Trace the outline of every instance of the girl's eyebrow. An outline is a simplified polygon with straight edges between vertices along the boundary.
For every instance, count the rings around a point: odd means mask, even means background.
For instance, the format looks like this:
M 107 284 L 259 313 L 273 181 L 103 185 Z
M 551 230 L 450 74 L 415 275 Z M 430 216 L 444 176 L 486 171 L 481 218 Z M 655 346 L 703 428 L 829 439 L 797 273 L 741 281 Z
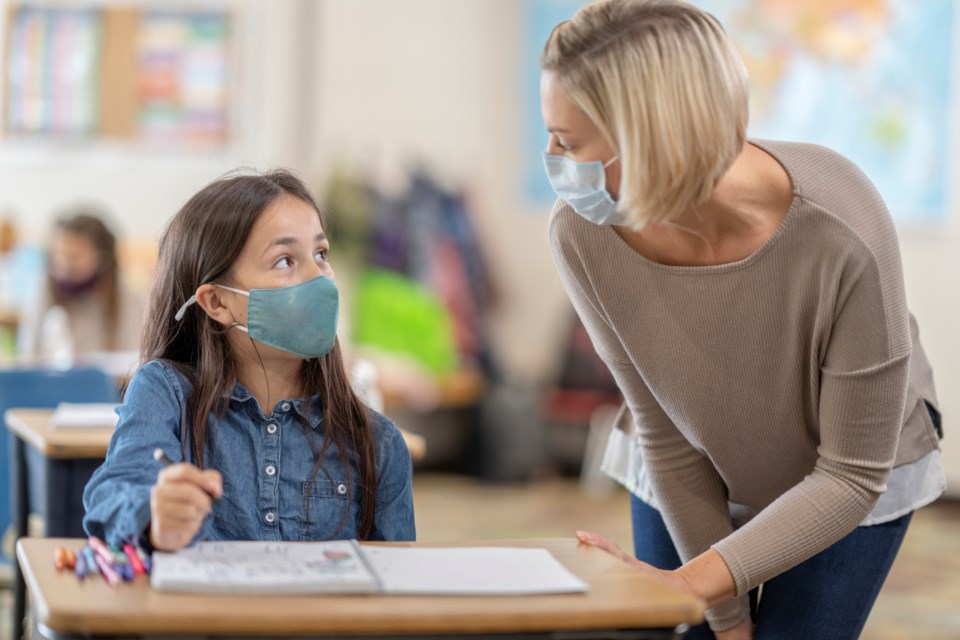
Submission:
M 261 256 L 265 254 L 276 246 L 289 246 L 299 244 L 299 239 L 292 236 L 285 236 L 274 240 L 268 244 L 262 253 Z M 320 232 L 315 237 L 315 242 L 319 243 L 327 240 L 326 233 Z

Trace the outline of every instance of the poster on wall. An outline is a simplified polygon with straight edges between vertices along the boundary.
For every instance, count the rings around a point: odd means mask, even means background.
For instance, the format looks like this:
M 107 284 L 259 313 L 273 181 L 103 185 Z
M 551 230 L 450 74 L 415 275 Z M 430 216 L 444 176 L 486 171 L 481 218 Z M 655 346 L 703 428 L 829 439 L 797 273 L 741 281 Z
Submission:
M 957 15 L 951 0 L 701 0 L 692 2 L 716 15 L 727 30 L 744 59 L 751 82 L 751 121 L 748 134 L 753 137 L 810 142 L 830 147 L 854 161 L 878 187 L 898 224 L 907 227 L 933 225 L 946 221 L 950 210 L 952 65 Z M 524 60 L 530 70 L 524 82 L 537 87 L 539 49 L 555 23 L 570 16 L 585 3 L 562 0 L 527 0 L 525 38 L 535 40 L 536 55 Z M 547 143 L 537 101 L 529 104 L 524 128 L 539 133 L 537 144 L 528 148 L 526 196 L 547 202 L 553 198 L 540 166 L 540 152 Z

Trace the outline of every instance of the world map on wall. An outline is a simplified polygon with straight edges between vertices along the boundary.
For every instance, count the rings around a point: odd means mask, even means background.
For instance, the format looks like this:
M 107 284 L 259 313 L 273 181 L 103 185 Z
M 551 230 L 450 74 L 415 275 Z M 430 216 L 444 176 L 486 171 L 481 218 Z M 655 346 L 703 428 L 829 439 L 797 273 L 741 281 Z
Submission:
M 858 164 L 877 186 L 898 223 L 925 224 L 945 218 L 949 210 L 951 64 L 955 18 L 952 0 L 703 0 L 694 3 L 714 14 L 729 32 L 744 60 L 751 81 L 751 135 L 755 137 L 813 142 L 833 148 Z
M 751 121 L 748 134 L 753 137 L 810 142 L 830 147 L 856 162 L 877 186 L 898 224 L 909 226 L 945 221 L 950 209 L 952 64 L 956 16 L 952 0 L 696 0 L 692 3 L 714 14 L 727 30 L 743 58 L 751 81 Z M 539 74 L 535 58 L 554 23 L 571 16 L 582 3 L 569 0 L 530 0 L 526 17 L 526 37 L 535 41 L 525 49 L 525 57 L 532 57 L 533 71 L 524 77 L 535 89 Z M 525 124 L 538 132 L 538 146 L 530 151 L 541 175 L 539 154 L 546 142 L 537 99 Z M 550 198 L 549 184 L 534 175 L 531 162 L 527 188 L 528 196 Z

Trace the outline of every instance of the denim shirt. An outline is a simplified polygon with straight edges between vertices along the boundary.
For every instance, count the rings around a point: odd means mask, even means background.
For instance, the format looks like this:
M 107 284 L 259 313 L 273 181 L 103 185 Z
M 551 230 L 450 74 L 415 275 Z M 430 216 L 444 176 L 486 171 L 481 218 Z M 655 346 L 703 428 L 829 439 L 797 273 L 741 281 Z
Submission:
M 267 540 L 304 541 L 359 538 L 362 493 L 357 465 L 353 463 L 351 484 L 337 448 L 331 442 L 312 487 L 310 481 L 315 461 L 313 450 L 322 449 L 324 434 L 318 398 L 309 414 L 311 429 L 304 429 L 300 398 L 278 402 L 271 416 L 264 416 L 256 399 L 240 383 L 236 383 L 223 421 L 211 416 L 205 453 L 205 467 L 218 470 L 223 476 L 223 496 L 214 502 L 212 514 L 206 519 L 197 539 L 218 540 Z M 189 443 L 189 434 L 181 434 L 191 384 L 170 364 L 153 360 L 139 369 L 129 385 L 123 404 L 118 408 L 119 422 L 110 442 L 105 462 L 95 472 L 84 490 L 84 530 L 113 544 L 132 539 L 143 542 L 150 522 L 150 493 L 163 465 L 153 459 L 153 450 L 161 447 L 174 462 L 182 459 L 181 436 Z M 369 540 L 415 540 L 411 458 L 399 430 L 385 417 L 371 410 L 369 416 L 374 435 L 377 467 L 377 486 L 374 523 Z M 187 461 L 195 462 L 191 451 Z

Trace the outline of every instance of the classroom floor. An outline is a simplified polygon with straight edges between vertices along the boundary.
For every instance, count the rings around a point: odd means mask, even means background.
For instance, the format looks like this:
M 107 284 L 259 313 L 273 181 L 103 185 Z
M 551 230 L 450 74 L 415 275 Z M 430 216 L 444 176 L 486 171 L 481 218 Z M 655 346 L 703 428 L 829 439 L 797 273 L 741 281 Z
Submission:
M 466 540 L 541 537 L 571 537 L 576 529 L 591 529 L 609 536 L 629 550 L 631 542 L 627 493 L 618 490 L 604 495 L 593 495 L 582 492 L 574 479 L 551 479 L 525 485 L 485 484 L 465 476 L 421 473 L 415 476 L 414 483 L 418 536 L 422 540 Z M 960 638 L 960 533 L 960 502 L 942 501 L 917 512 L 903 547 L 862 636 L 863 640 L 942 640 Z M 8 589 L 0 592 L 0 640 L 8 640 L 11 599 Z

